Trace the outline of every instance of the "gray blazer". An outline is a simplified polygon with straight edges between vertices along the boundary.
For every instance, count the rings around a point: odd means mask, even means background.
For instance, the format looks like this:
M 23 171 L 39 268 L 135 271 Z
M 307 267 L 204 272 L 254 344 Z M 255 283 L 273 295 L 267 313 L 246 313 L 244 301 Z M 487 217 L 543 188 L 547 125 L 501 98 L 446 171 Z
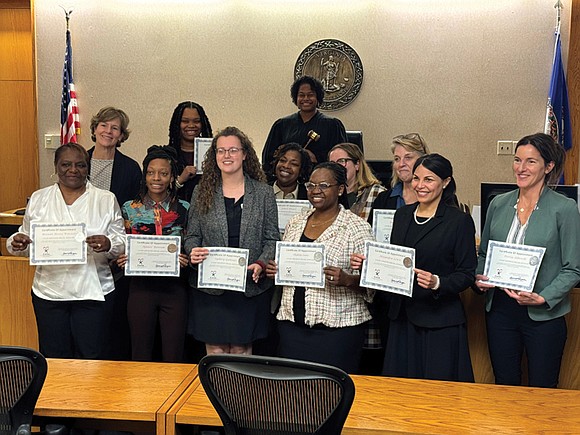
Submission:
M 278 217 L 276 201 L 272 187 L 264 183 L 257 181 L 246 176 L 240 231 L 240 248 L 249 249 L 249 265 L 259 260 L 267 264 L 269 260 L 274 259 L 276 242 L 280 239 L 278 227 Z M 185 250 L 188 255 L 193 247 L 228 247 L 228 228 L 221 182 L 216 186 L 213 207 L 205 214 L 200 214 L 195 206 L 197 197 L 199 193 L 200 185 L 196 186 L 192 196 L 187 229 L 184 239 Z M 264 277 L 256 284 L 248 274 L 245 294 L 249 297 L 258 295 L 269 289 L 273 285 L 273 281 Z M 190 286 L 197 287 L 197 273 L 191 273 L 189 278 Z M 223 294 L 224 290 L 208 289 L 199 289 L 209 294 L 218 295 Z

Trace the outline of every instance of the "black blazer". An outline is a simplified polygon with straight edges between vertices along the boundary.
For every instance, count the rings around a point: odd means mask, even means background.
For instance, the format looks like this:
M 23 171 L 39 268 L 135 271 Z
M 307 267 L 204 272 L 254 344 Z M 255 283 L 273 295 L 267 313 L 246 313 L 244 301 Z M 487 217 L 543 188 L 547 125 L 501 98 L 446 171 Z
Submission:
M 419 327 L 432 328 L 446 327 L 465 323 L 465 315 L 459 294 L 474 283 L 477 263 L 475 240 L 475 227 L 471 217 L 457 208 L 440 203 L 433 219 L 424 226 L 424 233 L 413 247 L 406 243 L 408 232 L 413 230 L 413 213 L 417 207 L 418 203 L 401 207 L 395 214 L 391 238 L 391 243 L 416 248 L 415 267 L 439 275 L 440 285 L 438 292 L 420 287 L 415 279 L 412 298 L 393 294 L 388 316 L 393 320 L 398 318 L 403 308 L 410 322 Z
M 123 154 L 116 148 L 114 158 L 112 172 L 110 191 L 115 194 L 120 207 L 128 200 L 134 200 L 139 192 L 142 176 L 142 172 L 138 163 L 131 158 Z M 87 151 L 91 159 L 95 148 L 94 147 Z

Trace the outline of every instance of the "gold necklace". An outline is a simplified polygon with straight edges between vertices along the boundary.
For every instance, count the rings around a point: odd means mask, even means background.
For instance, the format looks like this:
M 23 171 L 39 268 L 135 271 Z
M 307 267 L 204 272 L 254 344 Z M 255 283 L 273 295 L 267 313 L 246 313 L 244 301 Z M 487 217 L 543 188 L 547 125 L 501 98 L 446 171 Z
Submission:
M 336 213 L 333 217 L 329 219 L 322 222 L 319 222 L 315 223 L 311 222 L 309 223 L 311 227 L 315 228 L 335 220 L 338 215 L 338 213 Z

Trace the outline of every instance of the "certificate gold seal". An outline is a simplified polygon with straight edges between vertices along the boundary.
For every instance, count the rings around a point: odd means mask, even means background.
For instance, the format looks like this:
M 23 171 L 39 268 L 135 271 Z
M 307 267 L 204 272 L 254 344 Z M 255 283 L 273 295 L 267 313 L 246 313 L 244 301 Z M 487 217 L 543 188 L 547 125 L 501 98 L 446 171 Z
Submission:
M 322 259 L 322 254 L 319 252 L 315 252 L 314 255 L 314 260 L 318 262 L 320 262 Z
M 344 42 L 333 39 L 326 39 L 314 42 L 304 49 L 297 59 L 294 69 L 294 75 L 296 79 L 305 75 L 311 76 L 320 80 L 324 86 L 325 96 L 320 108 L 324 110 L 338 110 L 348 105 L 355 99 L 359 92 L 363 81 L 363 66 L 360 58 L 354 49 Z
M 537 266 L 535 265 L 539 264 L 539 258 L 536 256 L 532 256 L 529 261 L 529 264 L 532 266 Z
M 169 244 L 167 247 L 167 251 L 170 253 L 175 253 L 177 251 L 177 247 L 176 244 Z
M 240 257 L 238 261 L 238 263 L 240 266 L 244 266 L 245 264 L 245 259 L 244 257 Z
M 403 264 L 406 268 L 410 268 L 412 265 L 412 259 L 409 257 L 405 257 L 403 260 Z

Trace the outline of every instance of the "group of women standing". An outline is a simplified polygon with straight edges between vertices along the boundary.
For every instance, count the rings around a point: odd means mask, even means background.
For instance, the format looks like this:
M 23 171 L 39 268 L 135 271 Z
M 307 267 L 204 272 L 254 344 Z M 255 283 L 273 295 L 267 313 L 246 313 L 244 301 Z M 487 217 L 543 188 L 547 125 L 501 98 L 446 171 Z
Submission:
M 342 142 L 329 149 L 327 160 L 312 168 L 312 158 L 299 143 L 284 143 L 271 154 L 271 187 L 249 138 L 236 127 L 227 127 L 214 137 L 205 159 L 201 178 L 192 162 L 194 137 L 213 137 L 211 126 L 201 105 L 184 101 L 174 111 L 170 125 L 168 146 L 150 146 L 141 167 L 116 149 L 129 135 L 127 115 L 117 108 L 104 108 L 92 119 L 91 130 L 95 147 L 87 153 L 80 145 L 66 144 L 55 152 L 56 184 L 33 193 L 21 229 L 7 241 L 10 252 L 25 255 L 29 248 L 32 222 L 83 222 L 87 224 L 88 263 L 80 266 L 38 266 L 32 290 L 41 351 L 50 357 L 102 358 L 112 310 L 107 301 L 115 286 L 109 262 L 122 270 L 126 262 L 123 234 L 182 235 L 184 249 L 179 258 L 183 274 L 178 278 L 131 278 L 127 307 L 133 359 L 154 359 L 156 329 L 159 324 L 162 360 L 183 361 L 186 331 L 205 344 L 207 353 L 252 353 L 253 343 L 268 336 L 273 280 L 280 265 L 273 260 L 279 236 L 276 199 L 308 199 L 312 208 L 291 218 L 283 234 L 283 241 L 325 244 L 325 288 L 283 286 L 276 314 L 280 356 L 328 363 L 356 373 L 371 317 L 378 324 L 385 350 L 382 374 L 393 376 L 473 382 L 465 315 L 459 294 L 471 286 L 486 296 L 487 330 L 494 373 L 498 383 L 520 384 L 522 352 L 528 355 L 530 385 L 556 387 L 566 336 L 565 316 L 570 310 L 569 292 L 580 279 L 580 258 L 574 253 L 580 237 L 580 217 L 576 204 L 551 190 L 548 185 L 557 182 L 563 166 L 564 150 L 546 134 L 526 136 L 518 142 L 513 166 L 518 189 L 492 200 L 477 257 L 473 220 L 459 208 L 451 162 L 439 154 L 431 154 L 420 134 L 401 135 L 393 138 L 393 181 L 386 190 L 372 174 L 358 146 Z M 359 286 L 365 241 L 371 240 L 372 209 L 395 209 L 391 243 L 416 249 L 412 297 L 375 291 Z M 532 293 L 490 286 L 482 274 L 489 240 L 546 247 L 546 252 Z M 207 258 L 211 246 L 249 249 L 246 292 L 197 288 L 197 267 Z M 293 98 L 301 110 L 316 117 L 316 86 L 305 80 L 292 88 Z

